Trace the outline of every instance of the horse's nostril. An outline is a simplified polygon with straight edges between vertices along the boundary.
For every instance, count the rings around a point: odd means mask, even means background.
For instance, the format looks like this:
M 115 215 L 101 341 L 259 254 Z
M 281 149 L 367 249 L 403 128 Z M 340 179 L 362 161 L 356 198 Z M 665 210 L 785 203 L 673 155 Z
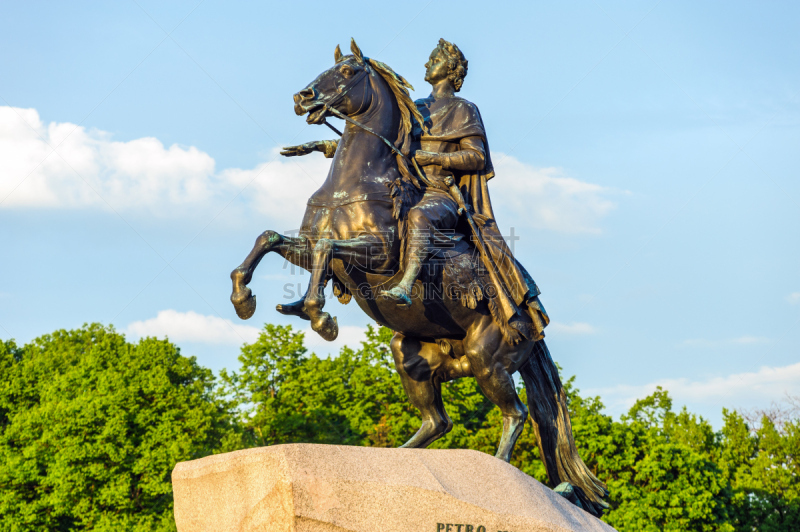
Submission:
M 294 99 L 295 103 L 299 103 L 304 100 L 309 100 L 313 99 L 316 95 L 313 88 L 307 88 L 300 91 L 294 95 Z

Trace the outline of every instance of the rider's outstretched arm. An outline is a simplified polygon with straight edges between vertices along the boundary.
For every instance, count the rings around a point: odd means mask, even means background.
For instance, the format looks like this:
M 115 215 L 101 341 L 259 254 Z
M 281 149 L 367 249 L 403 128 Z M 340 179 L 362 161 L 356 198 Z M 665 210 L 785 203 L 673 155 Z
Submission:
M 301 156 L 316 151 L 322 152 L 326 158 L 331 158 L 334 156 L 339 140 L 329 140 L 313 141 L 303 144 L 295 146 L 284 147 L 280 153 L 284 156 L 290 157 L 295 156 Z

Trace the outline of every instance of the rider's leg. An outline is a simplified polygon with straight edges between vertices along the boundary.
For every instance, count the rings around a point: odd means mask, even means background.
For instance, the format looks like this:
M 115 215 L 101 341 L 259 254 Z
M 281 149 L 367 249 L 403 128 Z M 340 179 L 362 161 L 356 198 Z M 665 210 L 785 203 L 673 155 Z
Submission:
M 402 278 L 397 285 L 382 293 L 383 296 L 393 300 L 401 307 L 409 307 L 412 303 L 410 296 L 413 290 L 413 286 L 430 251 L 429 238 L 423 229 L 417 229 L 422 225 L 426 225 L 427 220 L 416 209 L 410 209 L 408 216 L 407 223 L 409 223 L 408 240 L 406 247 L 405 263 Z
M 382 293 L 383 296 L 393 300 L 401 307 L 411 306 L 411 295 L 414 284 L 426 260 L 437 244 L 435 235 L 443 230 L 453 229 L 458 221 L 458 207 L 453 199 L 442 193 L 428 191 L 418 204 L 409 210 L 406 221 L 408 225 L 405 261 L 402 278 L 396 286 L 389 290 Z
M 395 361 L 395 365 L 409 400 L 419 410 L 422 421 L 421 428 L 401 447 L 414 448 L 424 448 L 451 430 L 452 424 L 444 408 L 441 397 L 440 368 L 446 356 L 442 353 L 437 344 L 424 342 L 395 333 L 390 345 Z

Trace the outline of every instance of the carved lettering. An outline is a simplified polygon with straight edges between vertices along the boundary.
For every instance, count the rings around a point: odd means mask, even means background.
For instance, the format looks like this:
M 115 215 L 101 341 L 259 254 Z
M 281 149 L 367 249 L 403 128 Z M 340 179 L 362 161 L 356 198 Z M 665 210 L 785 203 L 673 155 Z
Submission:
M 463 524 L 443 523 L 437 523 L 436 532 L 487 532 L 486 526 L 481 525 Z M 497 531 L 500 532 L 508 532 L 506 531 Z

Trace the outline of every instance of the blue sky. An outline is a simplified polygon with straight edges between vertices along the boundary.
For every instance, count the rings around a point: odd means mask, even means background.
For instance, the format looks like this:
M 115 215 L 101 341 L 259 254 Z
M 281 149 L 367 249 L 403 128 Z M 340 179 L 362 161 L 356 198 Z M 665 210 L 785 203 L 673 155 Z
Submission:
M 239 345 L 265 322 L 305 325 L 278 315 L 272 308 L 307 280 L 272 256 L 263 261 L 251 286 L 258 296 L 259 310 L 248 323 L 237 319 L 230 304 L 228 276 L 264 229 L 287 231 L 298 228 L 306 199 L 323 181 L 329 161 L 317 153 L 296 161 L 277 158 L 277 147 L 332 136 L 326 129 L 308 125 L 293 113 L 291 96 L 333 63 L 333 48 L 354 36 L 365 54 L 390 64 L 416 87 L 415 97 L 427 96 L 423 65 L 440 36 L 457 43 L 469 60 L 469 74 L 460 94 L 481 108 L 498 172 L 490 187 L 500 227 L 520 235 L 515 250 L 543 290 L 542 300 L 553 319 L 547 338 L 554 357 L 585 392 L 599 393 L 614 415 L 661 383 L 683 404 L 718 424 L 722 407 L 754 408 L 800 392 L 800 181 L 800 40 L 796 32 L 800 8 L 794 3 L 596 2 L 559 3 L 407 2 L 400 6 L 375 2 L 246 3 L 206 2 L 30 2 L 4 5 L 0 38 L 0 263 L 0 337 L 24 342 L 56 329 L 77 327 L 86 322 L 111 323 L 130 336 L 167 335 L 211 369 L 236 368 Z M 310 333 L 306 344 L 320 355 L 358 341 L 368 320 L 356 307 L 328 303 L 342 326 L 342 340 L 331 346 Z

